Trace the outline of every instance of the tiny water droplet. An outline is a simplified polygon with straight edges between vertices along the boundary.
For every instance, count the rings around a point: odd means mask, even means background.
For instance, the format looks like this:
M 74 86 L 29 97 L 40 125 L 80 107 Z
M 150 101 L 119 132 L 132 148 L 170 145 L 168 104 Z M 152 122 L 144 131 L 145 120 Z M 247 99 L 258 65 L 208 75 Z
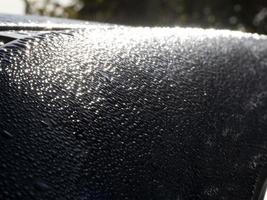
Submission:
M 52 127 L 52 124 L 50 120 L 48 119 L 43 119 L 45 120 L 41 120 L 41 122 L 44 126 L 51 127 Z
M 13 138 L 13 135 L 9 132 L 6 130 L 2 130 L 1 132 L 4 137 L 9 138 Z
M 39 180 L 35 182 L 35 185 L 36 189 L 40 190 L 41 191 L 45 191 L 49 189 L 50 189 L 49 185 L 43 181 Z

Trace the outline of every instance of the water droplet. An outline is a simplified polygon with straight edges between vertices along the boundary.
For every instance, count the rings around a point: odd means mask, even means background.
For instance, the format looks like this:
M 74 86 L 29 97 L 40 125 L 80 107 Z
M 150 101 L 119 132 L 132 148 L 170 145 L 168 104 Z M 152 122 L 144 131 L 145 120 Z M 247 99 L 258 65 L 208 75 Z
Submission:
M 49 189 L 50 189 L 50 188 L 47 183 L 46 183 L 43 181 L 39 180 L 35 182 L 35 185 L 36 189 L 37 189 L 41 191 L 45 191 Z
M 2 130 L 1 132 L 4 137 L 9 138 L 13 138 L 13 135 L 9 132 L 6 130 Z
M 52 124 L 56 122 L 53 121 L 52 123 L 49 119 L 43 119 L 45 120 L 41 120 L 41 122 L 44 126 L 48 127 L 52 127 Z

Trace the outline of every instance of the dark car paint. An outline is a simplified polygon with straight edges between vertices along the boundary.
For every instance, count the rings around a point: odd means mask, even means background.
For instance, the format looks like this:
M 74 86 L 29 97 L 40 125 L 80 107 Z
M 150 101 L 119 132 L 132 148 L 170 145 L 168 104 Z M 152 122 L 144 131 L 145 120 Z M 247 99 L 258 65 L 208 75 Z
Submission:
M 143 28 L 78 22 L 45 18 L 9 16 L 0 16 L 0 32 L 13 31 L 17 34 L 21 31 L 32 33 L 19 38 L 14 37 L 0 47 L 0 199 L 167 199 L 186 200 L 231 199 L 236 200 L 257 199 L 266 177 L 267 151 L 267 37 L 238 32 L 181 28 Z

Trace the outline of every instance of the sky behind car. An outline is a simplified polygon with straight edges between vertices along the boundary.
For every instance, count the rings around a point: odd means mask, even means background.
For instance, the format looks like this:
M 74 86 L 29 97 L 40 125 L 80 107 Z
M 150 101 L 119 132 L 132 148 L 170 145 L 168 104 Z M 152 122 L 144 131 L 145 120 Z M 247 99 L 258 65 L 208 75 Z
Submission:
M 9 1 L 4 0 L 0 0 L 0 13 L 3 14 L 24 14 L 25 6 L 23 1 L 21 0 L 7 0 Z
M 25 5 L 24 0 L 0 0 L 0 14 L 18 14 L 20 15 L 25 14 Z M 63 5 L 67 5 L 71 3 L 73 1 L 71 0 L 56 0 L 56 2 L 58 2 Z

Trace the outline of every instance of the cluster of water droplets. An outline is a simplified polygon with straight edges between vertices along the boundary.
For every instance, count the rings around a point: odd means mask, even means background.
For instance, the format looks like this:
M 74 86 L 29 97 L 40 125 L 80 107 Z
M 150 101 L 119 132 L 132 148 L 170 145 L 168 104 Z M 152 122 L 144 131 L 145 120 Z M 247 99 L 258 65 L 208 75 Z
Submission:
M 0 149 L 6 153 L 1 154 L 1 168 L 5 173 L 1 177 L 0 184 L 4 189 L 1 197 L 13 198 L 30 195 L 39 198 L 66 196 L 85 199 L 110 198 L 133 199 L 138 197 L 151 198 L 151 194 L 163 199 L 185 198 L 184 194 L 194 193 L 195 179 L 204 185 L 198 191 L 209 197 L 217 197 L 222 188 L 217 185 L 221 178 L 210 178 L 209 174 L 216 175 L 218 170 L 226 176 L 221 164 L 226 163 L 229 170 L 237 171 L 239 162 L 230 159 L 232 142 L 230 137 L 233 133 L 232 126 L 221 128 L 224 124 L 216 119 L 230 120 L 239 123 L 243 116 L 230 116 L 232 102 L 238 102 L 239 85 L 248 73 L 241 70 L 252 67 L 245 65 L 240 69 L 233 66 L 222 67 L 217 63 L 218 55 L 230 53 L 232 48 L 222 48 L 221 42 L 228 42 L 233 38 L 232 46 L 241 44 L 241 39 L 252 38 L 256 41 L 264 37 L 243 34 L 236 32 L 194 29 L 168 28 L 146 28 L 106 27 L 102 26 L 84 30 L 72 31 L 50 32 L 12 42 L 1 47 L 0 52 L 1 116 L 5 116 L 0 123 L 1 134 L 5 139 Z M 17 194 L 13 194 L 9 186 L 12 182 L 16 186 Z M 228 80 L 221 90 L 217 91 L 223 78 Z M 221 112 L 221 107 L 228 106 L 229 110 Z M 221 62 L 226 66 L 229 56 Z M 227 190 L 239 190 L 232 185 Z M 234 74 L 235 80 L 225 74 Z M 218 159 L 214 152 L 223 158 Z M 217 142 L 222 135 L 222 142 Z M 216 169 L 210 167 L 213 163 Z M 207 172 L 207 177 L 201 176 Z

